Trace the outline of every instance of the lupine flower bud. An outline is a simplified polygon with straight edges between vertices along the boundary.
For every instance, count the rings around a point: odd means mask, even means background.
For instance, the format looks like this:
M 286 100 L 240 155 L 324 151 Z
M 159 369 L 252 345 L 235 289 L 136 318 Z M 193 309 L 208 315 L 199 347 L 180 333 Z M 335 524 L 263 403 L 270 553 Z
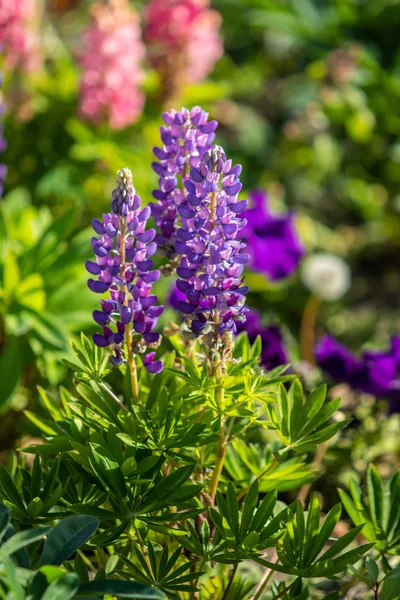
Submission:
M 39 48 L 37 0 L 2 0 L 0 3 L 0 43 L 3 47 L 5 60 L 5 69 L 12 71 L 18 67 L 25 71 L 33 71 L 39 69 L 42 63 L 42 59 Z
M 196 166 L 192 166 L 185 182 L 188 197 L 178 206 L 182 227 L 176 231 L 175 251 L 182 256 L 177 272 L 179 278 L 176 285 L 186 296 L 186 301 L 177 303 L 192 333 L 198 335 L 212 330 L 216 336 L 220 336 L 225 332 L 236 332 L 236 319 L 242 319 L 246 311 L 244 304 L 248 288 L 243 285 L 242 273 L 249 256 L 243 252 L 245 245 L 241 240 L 241 232 L 247 221 L 238 215 L 247 207 L 247 200 L 238 201 L 238 194 L 242 186 L 238 178 L 241 170 L 240 166 L 232 167 L 232 160 L 227 160 L 223 148 L 216 146 L 206 152 Z
M 216 61 L 222 56 L 223 48 L 222 38 L 219 34 L 219 28 L 221 24 L 221 17 L 218 12 L 209 8 L 208 0 L 151 0 L 146 11 L 144 36 L 148 46 L 150 62 L 161 72 L 165 80 L 170 81 L 173 77 L 190 82 L 202 81 L 211 72 Z
M 93 311 L 93 318 L 102 328 L 102 334 L 94 333 L 93 340 L 98 347 L 110 346 L 116 354 L 111 358 L 112 365 L 122 364 L 123 358 L 122 345 L 126 337 L 127 327 L 133 334 L 136 353 L 154 347 L 159 343 L 159 334 L 154 331 L 158 318 L 163 313 L 163 306 L 158 305 L 158 297 L 151 293 L 152 284 L 159 278 L 159 271 L 153 269 L 153 262 L 150 257 L 156 252 L 155 229 L 145 229 L 150 213 L 149 207 L 141 208 L 141 201 L 135 190 L 130 169 L 122 169 L 118 174 L 116 187 L 112 194 L 111 212 L 103 215 L 102 221 L 94 219 L 92 225 L 96 235 L 91 239 L 96 261 L 86 261 L 86 268 L 89 273 L 98 277 L 88 279 L 88 286 L 95 294 L 109 292 L 109 299 L 101 301 L 101 310 Z M 149 372 L 156 373 L 162 371 L 162 362 L 154 360 L 155 353 L 151 352 L 145 356 L 144 365 Z
M 97 3 L 92 7 L 92 24 L 83 33 L 83 49 L 79 57 L 82 74 L 80 89 L 80 112 L 83 118 L 95 123 L 108 119 L 111 129 L 121 129 L 133 123 L 140 116 L 144 101 L 144 95 L 140 88 L 144 76 L 139 64 L 145 53 L 145 49 L 141 40 L 137 14 L 129 6 L 126 0 L 110 0 L 107 6 Z
M 179 216 L 178 210 L 181 205 L 185 205 L 188 191 L 185 187 L 185 181 L 189 179 L 191 169 L 199 167 L 202 158 L 205 152 L 210 149 L 215 137 L 214 132 L 218 125 L 217 121 L 208 121 L 208 113 L 196 106 L 190 110 L 183 108 L 179 111 L 173 110 L 163 113 L 163 118 L 166 125 L 160 128 L 163 146 L 154 148 L 154 154 L 160 161 L 152 163 L 153 169 L 159 177 L 159 188 L 153 191 L 153 195 L 157 202 L 151 205 L 152 214 L 158 229 L 157 242 L 159 247 L 163 247 L 169 257 L 173 258 L 175 253 L 174 244 L 176 238 L 177 220 Z

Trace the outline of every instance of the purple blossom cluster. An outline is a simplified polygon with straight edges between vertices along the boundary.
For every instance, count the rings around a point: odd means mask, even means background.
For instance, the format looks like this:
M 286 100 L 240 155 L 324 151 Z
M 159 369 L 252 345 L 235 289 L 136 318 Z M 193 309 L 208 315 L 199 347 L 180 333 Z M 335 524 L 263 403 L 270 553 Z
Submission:
M 341 344 L 331 336 L 327 335 L 319 340 L 314 351 L 318 365 L 335 381 L 347 383 L 353 389 L 377 396 L 388 397 L 391 403 L 391 411 L 396 403 L 400 410 L 400 382 L 398 378 L 400 374 L 400 335 L 394 336 L 391 340 L 389 349 L 384 351 L 376 350 L 367 350 L 359 357 L 355 356 L 351 351 Z
M 189 177 L 190 168 L 198 168 L 204 153 L 210 149 L 215 137 L 214 132 L 218 125 L 217 121 L 208 121 L 208 114 L 197 105 L 190 110 L 183 108 L 179 111 L 173 110 L 163 113 L 163 120 L 167 125 L 160 127 L 162 147 L 156 147 L 153 151 L 159 162 L 153 162 L 152 166 L 159 178 L 159 188 L 153 191 L 153 195 L 157 202 L 151 205 L 152 214 L 158 229 L 158 234 L 156 240 L 159 246 L 163 246 L 169 257 L 174 257 L 173 245 L 177 227 L 176 223 L 179 216 L 178 207 L 186 204 L 187 190 L 183 184 Z
M 185 296 L 185 300 L 178 302 L 179 309 L 185 315 L 186 321 L 192 333 L 198 335 L 212 330 L 220 336 L 224 331 L 236 333 L 236 320 L 243 318 L 247 309 L 244 305 L 248 287 L 242 285 L 243 281 L 242 273 L 249 256 L 243 252 L 245 246 L 241 238 L 241 233 L 247 221 L 239 215 L 247 208 L 247 200 L 238 200 L 238 195 L 242 187 L 239 178 L 241 171 L 241 165 L 233 166 L 221 147 L 215 146 L 190 168 L 189 175 L 184 180 L 186 194 L 177 208 L 181 221 L 181 227 L 176 230 L 175 252 L 182 257 L 176 272 L 179 278 L 176 283 L 177 287 Z
M 114 366 L 123 363 L 123 342 L 132 345 L 129 350 L 136 354 L 155 347 L 159 342 L 159 334 L 154 331 L 158 317 L 163 313 L 163 306 L 158 305 L 158 296 L 151 294 L 152 284 L 159 279 L 159 271 L 153 269 L 153 261 L 150 257 L 156 252 L 155 229 L 146 229 L 147 220 L 150 216 L 150 207 L 141 208 L 141 200 L 135 191 L 129 169 L 118 171 L 117 186 L 112 194 L 111 212 L 103 215 L 102 221 L 94 218 L 92 225 L 96 235 L 92 239 L 92 246 L 97 261 L 86 261 L 86 268 L 89 273 L 98 277 L 88 279 L 88 286 L 93 292 L 101 294 L 109 291 L 109 298 L 101 301 L 101 310 L 93 311 L 93 318 L 102 328 L 102 334 L 94 333 L 93 342 L 100 347 L 111 347 L 115 353 L 110 360 Z M 162 362 L 155 360 L 155 352 L 151 351 L 144 357 L 143 364 L 150 373 L 159 373 L 162 369 Z
M 255 190 L 249 194 L 253 206 L 243 214 L 247 220 L 247 225 L 243 231 L 243 235 L 247 242 L 247 249 L 250 256 L 249 267 L 264 274 L 272 281 L 278 281 L 291 275 L 297 268 L 304 254 L 304 248 L 297 233 L 294 222 L 295 213 L 291 212 L 284 215 L 273 215 L 268 208 L 266 193 L 261 190 Z

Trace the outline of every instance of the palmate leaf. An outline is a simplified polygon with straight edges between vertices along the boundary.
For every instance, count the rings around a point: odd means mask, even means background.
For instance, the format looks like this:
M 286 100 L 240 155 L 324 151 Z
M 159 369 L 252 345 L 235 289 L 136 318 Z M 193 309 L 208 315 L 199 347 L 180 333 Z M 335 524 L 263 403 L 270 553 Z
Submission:
M 240 439 L 235 439 L 228 449 L 224 467 L 237 486 L 245 488 L 256 478 L 258 479 L 260 491 L 265 493 L 275 489 L 280 492 L 298 488 L 305 483 L 315 479 L 316 474 L 312 464 L 308 464 L 303 461 L 301 456 L 297 456 L 277 462 L 274 457 L 278 457 L 278 445 L 273 457 L 272 453 L 275 449 L 267 445 L 250 444 Z
M 62 484 L 58 478 L 58 471 L 60 462 L 59 458 L 50 463 L 50 467 L 47 472 L 44 469 L 40 458 L 37 454 L 35 458 L 34 465 L 31 473 L 24 469 L 18 469 L 14 482 L 6 469 L 0 469 L 0 496 L 7 500 L 12 506 L 13 517 L 21 520 L 28 521 L 33 518 L 37 522 L 54 519 L 54 510 L 49 517 L 49 511 L 54 509 L 55 505 L 59 502 L 64 489 L 68 482 L 67 480 Z
M 279 542 L 277 553 L 282 565 L 275 565 L 261 558 L 256 558 L 257 562 L 280 572 L 305 578 L 314 577 L 322 577 L 331 578 L 359 560 L 362 555 L 374 544 L 366 544 L 346 551 L 360 533 L 364 525 L 358 526 L 339 539 L 335 540 L 325 552 L 322 551 L 331 540 L 331 536 L 341 516 L 341 504 L 336 505 L 330 510 L 320 525 L 320 517 L 321 511 L 318 498 L 314 495 L 310 500 L 308 512 L 305 514 L 300 501 L 296 502 L 288 508 L 288 516 L 285 535 Z
M 356 526 L 364 522 L 363 535 L 367 540 L 376 543 L 377 548 L 393 554 L 400 548 L 400 472 L 397 473 L 384 485 L 378 470 L 371 464 L 367 472 L 367 491 L 366 495 L 355 481 L 351 480 L 349 486 L 350 495 L 340 488 L 339 493 L 342 502 L 349 516 Z
M 224 563 L 233 563 L 256 555 L 263 550 L 276 545 L 281 534 L 281 522 L 284 517 L 283 513 L 273 518 L 273 514 L 277 497 L 276 491 L 268 493 L 259 504 L 259 491 L 258 483 L 256 480 L 247 493 L 240 509 L 233 483 L 229 482 L 225 499 L 221 493 L 217 491 L 217 501 L 218 511 L 212 507 L 209 513 L 222 541 L 213 553 L 213 561 Z
M 40 562 L 40 565 L 49 564 L 60 565 L 85 544 L 98 528 L 100 521 L 95 517 L 84 515 L 77 515 L 65 518 L 61 521 L 52 529 L 45 542 Z
M 181 562 L 181 556 L 182 548 L 179 548 L 169 555 L 168 545 L 160 552 L 156 553 L 150 540 L 147 544 L 148 563 L 140 550 L 136 546 L 135 549 L 137 564 L 125 556 L 120 556 L 121 560 L 129 570 L 129 575 L 133 574 L 134 578 L 145 583 L 150 584 L 159 590 L 167 594 L 169 598 L 179 598 L 178 592 L 196 592 L 197 588 L 191 582 L 196 580 L 204 573 L 192 571 L 196 561 L 189 561 Z M 127 571 L 121 571 L 120 574 L 126 578 L 128 574 Z
M 300 381 L 296 379 L 292 384 L 288 393 L 283 385 L 280 385 L 276 403 L 266 405 L 270 420 L 270 427 L 276 430 L 286 447 L 298 453 L 307 452 L 314 449 L 320 444 L 330 439 L 350 422 L 350 419 L 345 420 L 331 424 L 327 424 L 339 407 L 340 399 L 332 400 L 325 404 L 326 386 L 321 386 L 312 392 L 309 397 L 305 398 Z

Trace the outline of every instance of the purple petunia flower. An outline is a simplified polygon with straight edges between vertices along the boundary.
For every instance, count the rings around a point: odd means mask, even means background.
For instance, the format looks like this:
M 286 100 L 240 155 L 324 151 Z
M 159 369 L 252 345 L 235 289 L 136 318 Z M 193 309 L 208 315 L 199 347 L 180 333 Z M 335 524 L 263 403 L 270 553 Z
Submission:
M 391 348 L 387 351 L 367 350 L 358 358 L 345 347 L 327 334 L 319 340 L 315 349 L 315 355 L 319 366 L 334 380 L 347 383 L 354 389 L 377 396 L 385 396 L 394 401 L 400 389 L 396 381 L 399 369 L 398 341 L 398 335 L 391 339 Z
M 249 310 L 246 314 L 246 320 L 237 324 L 237 329 L 238 333 L 244 331 L 246 332 L 250 342 L 253 344 L 257 337 L 261 336 L 262 348 L 260 362 L 266 369 L 271 370 L 277 367 L 288 363 L 288 357 L 284 342 L 282 333 L 279 327 L 275 324 L 266 326 L 262 324 L 258 313 L 253 310 Z
M 141 198 L 136 194 L 129 169 L 118 171 L 117 186 L 112 195 L 111 213 L 103 214 L 102 220 L 93 219 L 92 226 L 97 236 L 92 237 L 92 246 L 97 260 L 86 262 L 86 270 L 97 278 L 88 280 L 88 286 L 95 294 L 109 292 L 109 298 L 101 301 L 101 310 L 93 311 L 93 318 L 102 328 L 102 334 L 94 333 L 93 342 L 100 347 L 111 346 L 116 354 L 110 360 L 113 365 L 119 365 L 123 362 L 122 344 L 133 336 L 134 353 L 144 352 L 147 347 L 154 347 L 159 341 L 159 334 L 154 331 L 158 318 L 163 313 L 163 306 L 158 305 L 158 297 L 151 294 L 152 284 L 159 279 L 159 271 L 153 269 L 153 262 L 150 257 L 156 252 L 155 229 L 145 229 L 150 213 L 150 207 L 141 208 Z M 149 372 L 159 372 L 162 368 L 160 361 L 154 361 L 155 352 L 145 356 L 144 365 Z
M 234 333 L 236 329 L 236 321 L 242 317 L 246 311 L 244 304 L 248 288 L 243 285 L 242 271 L 249 257 L 242 252 L 246 246 L 242 241 L 242 230 L 247 221 L 238 215 L 247 207 L 247 200 L 238 201 L 238 194 L 242 186 L 238 178 L 241 171 L 240 165 L 232 166 L 232 161 L 227 159 L 222 148 L 216 146 L 211 150 L 207 151 L 200 162 L 190 169 L 189 176 L 185 181 L 187 197 L 179 206 L 178 211 L 181 217 L 181 227 L 176 231 L 175 251 L 182 256 L 176 272 L 179 278 L 176 284 L 178 289 L 185 294 L 186 300 L 178 303 L 179 309 L 184 315 L 187 323 L 193 334 L 198 335 L 213 330 L 215 335 L 220 335 L 225 331 Z
M 335 340 L 332 336 L 326 335 L 319 340 L 315 348 L 315 356 L 318 364 L 330 377 L 336 381 L 349 382 L 356 379 L 362 370 L 362 362 L 354 356 L 347 348 Z
M 198 167 L 205 152 L 210 149 L 215 137 L 214 132 L 218 125 L 217 121 L 208 121 L 208 114 L 197 106 L 189 110 L 183 107 L 180 111 L 172 110 L 163 114 L 163 118 L 166 125 L 160 128 L 163 146 L 154 148 L 154 153 L 159 162 L 153 162 L 152 166 L 159 178 L 159 188 L 153 191 L 153 195 L 157 202 L 150 205 L 158 230 L 156 241 L 159 246 L 163 246 L 168 255 L 173 257 L 175 253 L 173 246 L 176 237 L 177 219 L 179 220 L 179 208 L 186 203 L 188 192 L 184 185 L 185 181 L 189 176 L 190 169 Z
M 171 307 L 178 311 L 180 310 L 180 303 L 186 301 L 186 295 L 178 289 L 175 282 L 174 282 L 171 288 L 168 298 L 168 302 Z
M 268 210 L 266 193 L 260 190 L 256 190 L 250 193 L 253 206 L 242 215 L 247 219 L 247 225 L 242 233 L 247 242 L 247 250 L 250 256 L 249 266 L 256 271 L 264 273 L 273 281 L 278 281 L 287 277 L 295 271 L 304 254 L 304 250 L 294 225 L 294 213 L 290 212 L 285 215 L 274 215 Z

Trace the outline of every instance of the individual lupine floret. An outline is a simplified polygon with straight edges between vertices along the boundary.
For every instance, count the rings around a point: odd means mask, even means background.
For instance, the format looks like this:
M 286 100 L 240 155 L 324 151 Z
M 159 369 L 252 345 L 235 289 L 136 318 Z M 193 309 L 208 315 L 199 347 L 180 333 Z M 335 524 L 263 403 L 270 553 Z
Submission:
M 100 347 L 111 347 L 115 354 L 110 359 L 113 365 L 120 365 L 124 359 L 123 342 L 126 341 L 128 355 L 141 353 L 158 345 L 160 335 L 154 331 L 158 317 L 163 313 L 163 306 L 158 305 L 158 298 L 151 291 L 153 283 L 158 280 L 160 274 L 158 270 L 154 270 L 151 256 L 156 252 L 155 229 L 145 229 L 150 213 L 149 206 L 141 208 L 141 201 L 135 190 L 129 168 L 118 172 L 117 186 L 112 195 L 111 213 L 103 214 L 102 221 L 94 219 L 92 223 L 93 229 L 99 237 L 92 237 L 92 245 L 97 261 L 86 261 L 86 267 L 89 273 L 98 276 L 96 280 L 91 277 L 88 281 L 88 288 L 97 293 L 109 292 L 109 298 L 101 301 L 101 310 L 93 311 L 93 318 L 102 328 L 102 334 L 94 333 L 93 342 Z M 149 372 L 158 374 L 162 369 L 162 362 L 154 360 L 155 353 L 151 352 L 144 357 L 144 365 Z
M 189 176 L 190 167 L 198 167 L 205 152 L 211 148 L 215 137 L 214 132 L 218 125 L 216 120 L 208 121 L 208 114 L 197 105 L 190 110 L 183 108 L 179 111 L 173 110 L 163 113 L 163 119 L 167 126 L 161 126 L 160 130 L 163 146 L 154 148 L 154 153 L 160 162 L 153 162 L 152 167 L 159 177 L 159 188 L 153 191 L 153 196 L 159 202 L 151 204 L 152 214 L 158 229 L 157 242 L 159 247 L 163 248 L 169 258 L 175 258 L 175 253 L 173 245 L 176 232 L 179 205 L 186 202 L 187 191 L 183 183 Z
M 239 178 L 241 165 L 232 166 L 232 161 L 227 159 L 222 148 L 216 146 L 211 150 L 207 151 L 198 165 L 190 169 L 189 178 L 185 180 L 187 195 L 186 201 L 177 207 L 182 219 L 182 227 L 177 230 L 176 252 L 182 256 L 177 272 L 179 278 L 176 285 L 186 296 L 186 301 L 177 303 L 180 309 L 186 317 L 187 324 L 194 335 L 210 334 L 209 347 L 218 345 L 218 339 L 226 333 L 231 334 L 236 332 L 236 321 L 242 319 L 246 311 L 244 300 L 249 288 L 243 285 L 243 269 L 249 257 L 244 251 L 245 245 L 241 239 L 241 232 L 247 221 L 239 215 L 247 208 L 247 200 L 238 200 L 238 195 L 242 187 Z

